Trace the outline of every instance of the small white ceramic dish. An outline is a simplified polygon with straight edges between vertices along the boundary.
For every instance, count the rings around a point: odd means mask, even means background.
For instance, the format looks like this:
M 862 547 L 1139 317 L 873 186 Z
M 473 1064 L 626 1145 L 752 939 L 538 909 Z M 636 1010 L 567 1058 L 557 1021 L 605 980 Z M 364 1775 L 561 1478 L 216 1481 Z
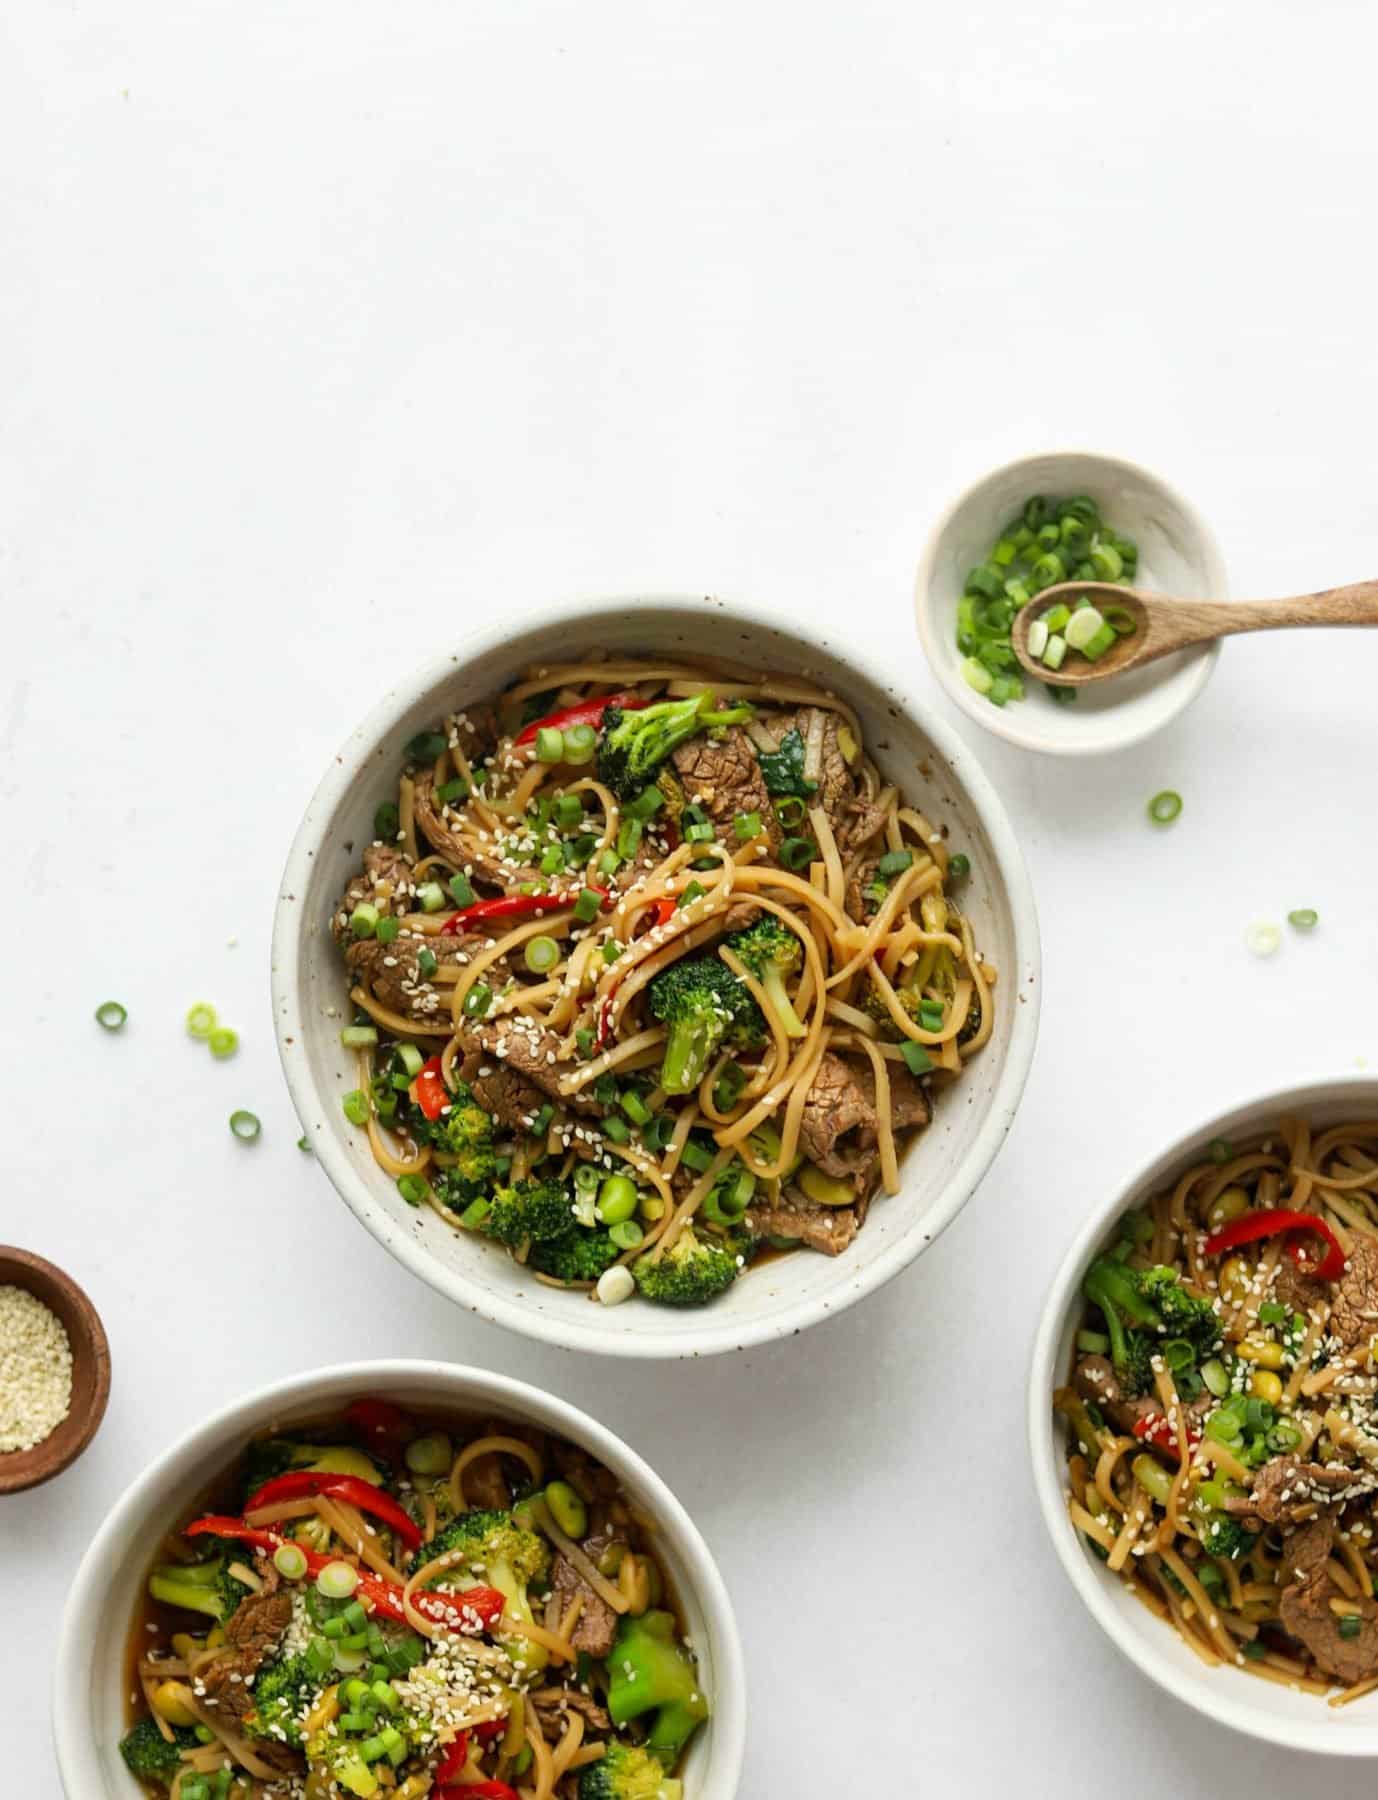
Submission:
M 922 1253 L 971 1196 L 1007 1132 L 1024 1086 L 1035 1042 L 1040 995 L 1036 914 L 1024 864 L 1001 804 L 967 748 L 941 721 L 915 715 L 883 669 L 827 641 L 810 641 L 782 617 L 713 599 L 650 598 L 564 603 L 518 628 L 496 623 L 461 640 L 451 653 L 395 686 L 345 743 L 309 806 L 287 862 L 273 933 L 273 1001 L 280 1056 L 299 1116 L 323 1169 L 354 1214 L 392 1255 L 442 1293 L 486 1319 L 564 1348 L 635 1357 L 701 1356 L 788 1336 L 864 1298 Z M 595 647 L 614 652 L 717 656 L 815 680 L 845 695 L 860 716 L 868 748 L 886 775 L 914 798 L 973 863 L 963 897 L 986 957 L 999 971 L 996 1030 L 905 1158 L 901 1194 L 878 1201 L 856 1243 L 838 1259 L 802 1251 L 754 1269 L 710 1307 L 689 1312 L 632 1301 L 612 1308 L 540 1283 L 494 1246 L 450 1227 L 431 1208 L 409 1208 L 373 1160 L 364 1136 L 343 1118 L 340 1097 L 357 1083 L 353 1058 L 339 1046 L 340 1023 L 350 1015 L 345 972 L 326 925 L 372 833 L 376 804 L 393 794 L 406 740 L 422 727 L 508 684 L 528 665 L 575 657 Z
M 67 1800 L 139 1800 L 145 1791 L 125 1770 L 117 1749 L 126 1726 L 127 1650 L 130 1624 L 155 1546 L 256 1432 L 318 1418 L 360 1396 L 380 1396 L 401 1404 L 511 1419 L 556 1433 L 581 1446 L 614 1473 L 632 1500 L 659 1526 L 659 1546 L 685 1615 L 714 1712 L 695 1738 L 684 1770 L 685 1800 L 731 1800 L 738 1790 L 745 1747 L 746 1695 L 743 1654 L 731 1602 L 710 1551 L 690 1518 L 660 1477 L 615 1434 L 566 1402 L 520 1382 L 473 1368 L 418 1361 L 378 1361 L 316 1370 L 258 1390 L 224 1408 L 160 1456 L 121 1497 L 90 1545 L 70 1589 L 58 1646 L 53 1691 L 54 1741 Z
M 951 699 L 983 727 L 1021 747 L 1052 754 L 1083 755 L 1124 748 L 1149 736 L 1178 715 L 1202 691 L 1219 655 L 1218 642 L 1180 653 L 1146 669 L 1081 693 L 1073 704 L 1061 705 L 1030 686 L 1025 698 L 998 708 L 966 683 L 955 639 L 957 610 L 968 570 L 984 559 L 1004 526 L 1035 493 L 1064 498 L 1083 493 L 1095 500 L 1110 523 L 1140 544 L 1137 586 L 1193 600 L 1227 596 L 1223 560 L 1208 526 L 1186 500 L 1151 472 L 1121 459 L 1082 451 L 1045 452 L 1010 462 L 970 486 L 949 505 L 933 528 L 918 568 L 916 598 L 918 630 L 925 653 Z
M 1210 1719 L 1264 1741 L 1291 1749 L 1340 1755 L 1378 1757 L 1378 1695 L 1335 1710 L 1322 1698 L 1256 1679 L 1236 1668 L 1206 1666 L 1167 1624 L 1155 1617 L 1090 1553 L 1070 1523 L 1066 1509 L 1064 1433 L 1051 1408 L 1052 1391 L 1065 1382 L 1081 1308 L 1080 1286 L 1087 1264 L 1111 1238 L 1121 1215 L 1171 1184 L 1217 1138 L 1239 1141 L 1293 1113 L 1321 1126 L 1378 1115 L 1378 1077 L 1351 1075 L 1305 1083 L 1256 1098 L 1212 1118 L 1175 1142 L 1092 1210 L 1050 1288 L 1034 1346 L 1028 1388 L 1028 1430 L 1037 1498 L 1057 1555 L 1081 1599 L 1117 1648 L 1163 1689 Z

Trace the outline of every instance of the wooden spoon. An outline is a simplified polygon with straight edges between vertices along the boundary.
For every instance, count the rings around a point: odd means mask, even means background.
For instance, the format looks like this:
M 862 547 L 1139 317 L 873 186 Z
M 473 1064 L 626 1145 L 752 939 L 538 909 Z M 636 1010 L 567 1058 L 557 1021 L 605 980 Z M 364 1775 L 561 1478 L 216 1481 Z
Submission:
M 1231 603 L 1170 598 L 1103 581 L 1067 581 L 1041 591 L 1016 614 L 1010 633 L 1013 647 L 1024 671 L 1050 684 L 1076 687 L 1106 680 L 1190 646 L 1233 634 L 1290 627 L 1378 625 L 1378 581 L 1367 581 L 1297 597 L 1245 603 Z M 1116 605 L 1134 618 L 1135 631 L 1122 636 L 1094 663 L 1070 649 L 1060 669 L 1053 671 L 1028 651 L 1028 633 L 1034 622 L 1059 600 L 1072 607 L 1083 595 L 1101 610 Z

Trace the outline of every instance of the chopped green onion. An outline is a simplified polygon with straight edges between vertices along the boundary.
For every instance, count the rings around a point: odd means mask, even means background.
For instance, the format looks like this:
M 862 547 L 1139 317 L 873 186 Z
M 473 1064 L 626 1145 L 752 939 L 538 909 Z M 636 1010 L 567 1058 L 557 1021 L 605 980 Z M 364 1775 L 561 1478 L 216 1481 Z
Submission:
M 524 959 L 526 966 L 533 974 L 547 974 L 560 959 L 560 948 L 558 942 L 551 936 L 542 934 L 528 940 L 524 949 Z
M 407 743 L 406 754 L 410 760 L 420 763 L 433 763 L 447 751 L 448 740 L 444 733 L 436 731 L 422 731 Z
M 210 1033 L 207 1041 L 210 1052 L 216 1059 L 223 1060 L 233 1056 L 238 1051 L 239 1039 L 237 1032 L 231 1028 L 219 1026 Z
M 355 907 L 349 922 L 353 936 L 357 939 L 367 939 L 374 936 L 381 917 L 379 909 L 371 903 L 364 902 Z
M 342 1109 L 347 1119 L 353 1124 L 362 1126 L 368 1122 L 370 1115 L 369 1101 L 363 1090 L 355 1089 L 342 1096 Z
M 781 863 L 788 869 L 797 870 L 807 866 L 817 854 L 816 846 L 811 839 L 798 836 L 792 836 L 785 839 L 780 848 L 779 855 Z
M 295 1542 L 287 1542 L 278 1546 L 273 1555 L 273 1563 L 279 1574 L 288 1580 L 297 1581 L 303 1578 L 307 1571 L 307 1558 L 303 1549 Z
M 950 858 L 948 866 L 948 876 L 950 880 L 955 881 L 963 880 L 969 875 L 971 867 L 970 860 L 964 853 L 957 853 Z
M 739 841 L 749 841 L 760 835 L 763 829 L 762 814 L 757 810 L 745 813 L 738 813 L 734 818 L 734 834 Z
M 467 1017 L 483 1017 L 488 1011 L 492 1001 L 492 991 L 485 983 L 476 982 L 468 991 L 462 1004 L 462 1010 Z
M 1092 1355 L 1106 1355 L 1109 1351 L 1111 1346 L 1109 1337 L 1093 1330 L 1083 1329 L 1076 1333 L 1076 1348 L 1080 1353 Z
M 1250 953 L 1260 958 L 1269 957 L 1275 953 L 1281 944 L 1281 933 L 1279 927 L 1271 921 L 1254 921 L 1246 929 L 1244 936 L 1245 944 Z
M 713 1160 L 713 1153 L 691 1136 L 686 1142 L 681 1155 L 681 1162 L 693 1172 L 701 1173 L 708 1168 Z
M 1338 1635 L 1345 1640 L 1358 1638 L 1362 1629 L 1362 1616 L 1357 1613 L 1340 1615 L 1337 1625 Z
M 1104 623 L 1103 616 L 1093 604 L 1077 608 L 1069 620 L 1064 634 L 1069 647 L 1082 651 L 1101 629 Z
M 473 905 L 476 897 L 470 881 L 463 872 L 456 872 L 451 878 L 448 885 L 450 893 L 457 907 L 462 909 Z
M 416 889 L 416 898 L 423 911 L 429 914 L 442 910 L 446 904 L 445 891 L 438 882 L 432 881 L 423 884 Z
M 1313 929 L 1317 925 L 1319 915 L 1315 909 L 1305 908 L 1291 911 L 1287 914 L 1288 921 L 1295 929 L 1304 931 Z
M 661 1150 L 667 1147 L 675 1129 L 675 1120 L 668 1111 L 653 1115 L 641 1129 L 642 1140 L 648 1149 Z
M 1065 638 L 1060 634 L 1054 634 L 1049 637 L 1041 656 L 1042 663 L 1051 670 L 1056 671 L 1062 667 L 1068 647 Z M 1064 689 L 1060 692 L 1073 692 L 1069 689 Z
M 807 807 L 803 799 L 797 795 L 789 795 L 779 799 L 774 803 L 777 817 L 786 830 L 793 830 L 803 823 L 807 815 Z
M 1230 1378 L 1224 1364 L 1217 1358 L 1211 1358 L 1201 1365 L 1201 1375 L 1206 1388 L 1217 1398 L 1222 1398 L 1229 1392 Z
M 563 872 L 565 865 L 565 853 L 562 845 L 555 844 L 545 847 L 537 864 L 544 875 L 555 875 Z
M 360 1049 L 376 1045 L 380 1039 L 376 1026 L 362 1026 L 352 1025 L 343 1029 L 340 1034 L 341 1045 L 348 1049 Z
M 635 855 L 640 843 L 644 828 L 640 819 L 629 817 L 620 822 L 616 840 L 616 846 L 620 859 L 629 860 Z
M 240 1109 L 230 1115 L 229 1126 L 233 1135 L 242 1142 L 253 1142 L 259 1137 L 262 1129 L 260 1119 L 250 1111 Z
M 626 1219 L 609 1226 L 609 1238 L 621 1250 L 637 1249 L 644 1240 L 644 1230 L 634 1219 Z
M 945 1014 L 945 1007 L 942 1001 L 925 998 L 919 1001 L 919 1023 L 923 1029 L 933 1032 L 939 1031 L 942 1027 Z
M 530 1135 L 538 1139 L 546 1139 L 555 1115 L 555 1106 L 550 1102 L 545 1102 L 532 1117 L 529 1127 Z
M 1182 811 L 1183 803 L 1180 793 L 1170 790 L 1163 790 L 1153 796 L 1148 805 L 1148 816 L 1154 824 L 1165 825 L 1175 821 Z
M 610 939 L 601 946 L 602 958 L 606 965 L 611 965 L 619 959 L 622 953 L 622 945 L 615 939 Z
M 126 1022 L 128 1016 L 126 1008 L 118 1002 L 108 1001 L 101 1004 L 96 1010 L 94 1016 L 98 1024 L 106 1031 L 118 1031 Z
M 598 859 L 598 868 L 600 873 L 609 876 L 617 872 L 622 860 L 614 847 L 609 847 L 600 852 Z
M 359 1581 L 358 1571 L 350 1564 L 341 1560 L 333 1560 L 322 1567 L 316 1578 L 316 1585 L 321 1595 L 331 1599 L 348 1599 L 356 1592 Z
M 479 1229 L 491 1210 L 492 1202 L 485 1197 L 480 1197 L 469 1204 L 460 1215 L 460 1224 L 468 1229 Z
M 685 841 L 691 843 L 712 841 L 716 835 L 712 824 L 706 822 L 690 824 L 686 827 L 683 835 Z
M 633 1089 L 629 1089 L 620 1096 L 620 1107 L 633 1124 L 639 1127 L 644 1127 L 653 1115 L 640 1095 Z
M 398 805 L 390 801 L 379 804 L 374 817 L 374 833 L 376 838 L 390 842 L 396 839 L 400 822 Z
M 1101 626 L 1082 647 L 1082 654 L 1088 661 L 1095 662 L 1101 659 L 1118 640 L 1116 632 L 1110 624 L 1103 620 Z
M 565 738 L 563 732 L 557 728 L 541 727 L 535 735 L 535 753 L 538 760 L 547 764 L 557 764 L 565 759 Z
M 605 1135 L 617 1143 L 625 1143 L 630 1140 L 631 1132 L 630 1127 L 623 1118 L 613 1114 L 603 1118 L 601 1129 Z
M 575 920 L 586 925 L 597 918 L 602 904 L 602 895 L 596 890 L 585 887 L 580 892 L 573 909 Z
M 900 874 L 911 867 L 913 859 L 912 852 L 906 848 L 887 852 L 879 858 L 877 871 L 881 877 L 889 878 Z
M 725 1113 L 731 1110 L 739 1099 L 747 1081 L 746 1073 L 737 1062 L 727 1061 L 723 1066 L 714 1085 L 713 1102 L 718 1111 Z
M 597 734 L 591 726 L 584 724 L 571 726 L 564 734 L 564 755 L 567 762 L 576 766 L 585 764 L 592 760 L 597 746 Z
M 206 1041 L 217 1024 L 216 1010 L 207 1003 L 197 1003 L 190 1008 L 187 1014 L 185 1023 L 188 1034 L 199 1041 Z
M 933 1068 L 932 1060 L 924 1046 L 910 1039 L 906 1039 L 900 1046 L 901 1057 L 912 1075 L 919 1076 L 929 1071 Z
M 664 796 L 657 787 L 651 786 L 643 789 L 622 808 L 624 816 L 635 818 L 647 822 L 657 814 L 664 802 Z
M 423 980 L 429 981 L 436 973 L 439 965 L 435 953 L 428 948 L 424 947 L 417 954 L 417 965 L 418 973 Z
M 584 818 L 584 809 L 581 797 L 577 794 L 561 794 L 556 798 L 553 810 L 553 820 L 560 829 L 568 831 L 579 825 Z
M 467 798 L 470 790 L 468 782 L 463 777 L 457 777 L 448 781 L 436 790 L 436 797 L 444 807 Z
M 703 885 L 696 881 L 690 881 L 681 893 L 677 902 L 677 908 L 685 908 L 691 905 L 708 891 Z
M 406 1174 L 397 1179 L 397 1186 L 399 1194 L 408 1205 L 419 1206 L 425 1198 L 428 1191 L 428 1185 L 424 1178 L 414 1174 Z
M 587 1058 L 592 1055 L 595 1044 L 594 1032 L 590 1028 L 584 1027 L 576 1028 L 575 1037 L 577 1050 L 582 1057 Z
M 967 684 L 979 694 L 988 695 L 994 684 L 994 678 L 985 665 L 972 656 L 967 656 L 961 665 L 963 677 Z
M 304 1135 L 297 1140 L 297 1147 L 299 1151 L 306 1153 L 313 1153 L 311 1144 L 308 1137 Z
M 1049 636 L 1048 627 L 1042 619 L 1035 619 L 1029 625 L 1026 641 L 1026 648 L 1031 657 L 1040 658 L 1046 649 Z
M 1103 542 L 1099 542 L 1090 549 L 1089 558 L 1098 576 L 1107 581 L 1116 581 L 1123 574 L 1123 560 L 1115 546 Z
M 400 934 L 400 924 L 398 918 L 391 916 L 384 916 L 379 921 L 375 935 L 377 943 L 388 944 L 394 942 Z

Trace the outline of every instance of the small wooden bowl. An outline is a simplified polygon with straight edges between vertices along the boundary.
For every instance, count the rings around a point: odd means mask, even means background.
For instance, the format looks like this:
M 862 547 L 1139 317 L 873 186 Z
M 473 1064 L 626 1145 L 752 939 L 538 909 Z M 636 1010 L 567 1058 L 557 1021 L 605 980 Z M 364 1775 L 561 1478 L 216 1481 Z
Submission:
M 0 1246 L 0 1286 L 13 1285 L 27 1290 L 58 1317 L 69 1336 L 73 1363 L 71 1400 L 68 1414 L 45 1440 L 26 1451 L 0 1453 L 0 1496 L 40 1485 L 63 1471 L 84 1451 L 101 1423 L 108 1401 L 111 1369 L 108 1341 L 97 1312 L 83 1290 L 60 1269 L 35 1254 L 10 1246 Z

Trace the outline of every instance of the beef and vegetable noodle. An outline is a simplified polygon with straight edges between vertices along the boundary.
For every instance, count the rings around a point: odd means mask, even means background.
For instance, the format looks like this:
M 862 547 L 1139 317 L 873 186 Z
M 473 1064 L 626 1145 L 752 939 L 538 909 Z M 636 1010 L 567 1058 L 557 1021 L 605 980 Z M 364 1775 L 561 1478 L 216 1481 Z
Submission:
M 326 1427 L 253 1441 L 204 1505 L 147 1552 L 152 1564 L 131 1644 L 134 1716 L 120 1749 L 132 1774 L 164 1800 L 575 1800 L 680 1800 L 679 1766 L 710 1707 L 655 1547 L 655 1528 L 621 1491 L 613 1474 L 570 1443 L 513 1423 L 414 1416 L 381 1399 L 361 1399 Z
M 501 695 L 437 722 L 408 743 L 395 797 L 380 804 L 372 842 L 331 921 L 358 1009 L 342 1040 L 360 1053 L 360 1084 L 344 1104 L 406 1199 L 505 1246 L 543 1281 L 591 1289 L 606 1303 L 640 1295 L 670 1305 L 699 1305 L 724 1292 L 761 1247 L 843 1253 L 863 1226 L 874 1194 L 897 1192 L 899 1155 L 992 1028 L 994 978 L 950 889 L 966 875 L 966 857 L 950 857 L 941 831 L 878 772 L 849 706 L 808 682 L 693 661 L 589 660 L 534 670 Z
M 1378 1550 L 1372 1508 L 1378 1485 L 1378 1122 L 1316 1128 L 1289 1118 L 1257 1141 L 1233 1145 L 1221 1141 L 1171 1189 L 1123 1221 L 1119 1242 L 1094 1262 L 1083 1283 L 1086 1310 L 1070 1384 L 1054 1397 L 1069 1426 L 1069 1503 L 1074 1526 L 1143 1602 L 1175 1627 L 1200 1658 L 1347 1702 L 1378 1687 Z

